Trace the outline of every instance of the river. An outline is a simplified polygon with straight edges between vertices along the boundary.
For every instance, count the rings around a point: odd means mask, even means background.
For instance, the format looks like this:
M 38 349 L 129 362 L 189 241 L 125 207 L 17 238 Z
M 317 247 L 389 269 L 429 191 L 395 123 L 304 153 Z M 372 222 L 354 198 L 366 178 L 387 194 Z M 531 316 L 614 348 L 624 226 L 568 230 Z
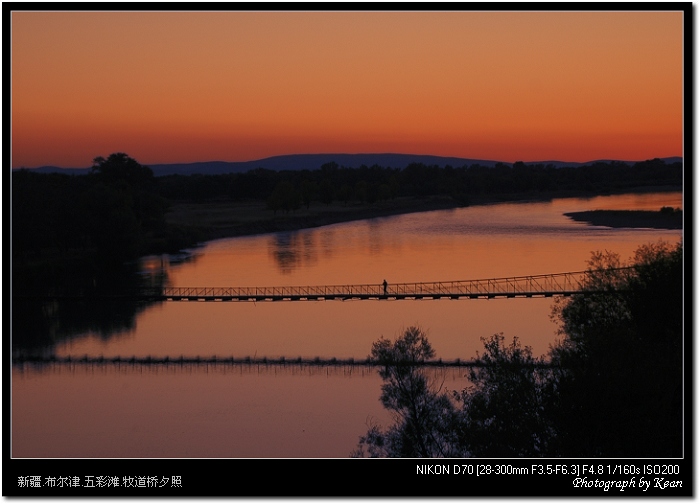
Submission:
M 12 457 L 155 457 L 176 458 L 347 457 L 371 422 L 386 426 L 392 419 L 379 402 L 381 381 L 375 370 L 358 366 L 333 367 L 217 364 L 161 365 L 75 363 L 14 366 L 12 374 Z M 657 210 L 663 206 L 682 207 L 682 192 L 665 192 L 487 205 L 370 219 L 293 232 L 216 240 L 202 245 L 183 261 L 164 256 L 143 259 L 142 275 L 178 287 L 270 286 L 369 284 L 497 278 L 584 270 L 593 251 L 611 251 L 628 260 L 639 245 L 660 240 L 677 243 L 683 231 L 600 227 L 577 223 L 562 215 L 566 212 L 601 209 Z M 480 338 L 503 332 L 508 341 L 515 336 L 541 356 L 557 338 L 557 326 L 550 318 L 553 298 L 495 299 L 269 302 L 164 302 L 142 308 L 127 327 L 112 331 L 84 329 L 52 343 L 50 352 L 56 356 L 189 357 L 365 358 L 378 337 L 393 338 L 413 324 L 425 329 L 438 358 L 468 360 L 482 349 Z M 452 370 L 436 377 L 445 388 L 460 389 L 467 385 L 462 371 Z

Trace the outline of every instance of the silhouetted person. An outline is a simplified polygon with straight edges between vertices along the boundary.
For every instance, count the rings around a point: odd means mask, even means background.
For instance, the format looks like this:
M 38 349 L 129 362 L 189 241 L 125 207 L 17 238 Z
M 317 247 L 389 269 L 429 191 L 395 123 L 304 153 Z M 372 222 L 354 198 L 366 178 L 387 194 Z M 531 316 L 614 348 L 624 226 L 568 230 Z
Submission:
M 388 284 L 385 278 L 382 285 L 383 285 L 384 295 L 387 295 L 387 288 Z

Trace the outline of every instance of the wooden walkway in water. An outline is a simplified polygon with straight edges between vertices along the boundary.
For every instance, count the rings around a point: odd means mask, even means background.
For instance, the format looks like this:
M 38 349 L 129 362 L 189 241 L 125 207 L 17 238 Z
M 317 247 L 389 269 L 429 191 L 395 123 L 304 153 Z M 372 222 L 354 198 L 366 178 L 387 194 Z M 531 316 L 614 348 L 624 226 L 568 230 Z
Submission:
M 283 368 L 290 367 L 367 367 L 371 368 L 384 366 L 384 363 L 368 358 L 363 359 L 345 358 L 288 358 L 284 357 L 270 358 L 266 357 L 200 356 L 159 357 L 155 356 L 128 357 L 122 356 L 107 357 L 103 356 L 57 356 L 53 355 L 47 356 L 20 355 L 13 357 L 13 366 L 42 366 L 51 365 L 90 366 L 96 365 L 135 366 L 162 366 L 166 367 L 195 366 L 266 366 Z M 451 360 L 434 359 L 429 360 L 393 363 L 399 365 L 426 368 L 447 368 L 482 367 L 486 365 L 482 361 L 455 359 Z M 530 367 L 545 368 L 552 367 L 548 362 L 542 362 Z

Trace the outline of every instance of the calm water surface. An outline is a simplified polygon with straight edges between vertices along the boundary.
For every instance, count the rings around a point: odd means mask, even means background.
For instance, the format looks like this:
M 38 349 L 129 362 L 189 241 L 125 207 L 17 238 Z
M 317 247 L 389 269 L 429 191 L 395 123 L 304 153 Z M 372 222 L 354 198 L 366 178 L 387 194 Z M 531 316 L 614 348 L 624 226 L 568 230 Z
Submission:
M 381 382 L 375 372 L 360 368 L 317 369 L 208 366 L 166 367 L 53 365 L 39 370 L 28 366 L 13 369 L 13 457 L 347 457 L 371 421 L 385 425 L 391 418 L 378 401 Z M 599 209 L 658 209 L 662 206 L 682 207 L 682 193 L 658 193 L 492 205 L 373 219 L 300 231 L 212 241 L 196 250 L 191 260 L 172 264 L 167 257 L 145 258 L 143 275 L 167 275 L 169 285 L 187 287 L 313 285 L 482 279 L 585 270 L 592 251 L 609 250 L 628 260 L 639 245 L 661 239 L 676 243 L 682 231 L 594 227 L 569 220 L 563 212 Z M 480 338 L 502 331 L 508 340 L 516 335 L 538 355 L 546 353 L 556 337 L 557 326 L 549 319 L 553 299 L 537 299 L 358 301 L 198 303 L 159 303 L 138 314 L 133 328 L 106 337 L 88 331 L 55 344 L 52 351 L 59 356 L 220 356 L 365 358 L 378 337 L 392 338 L 411 325 L 419 325 L 427 331 L 437 357 L 471 359 L 482 349 Z M 458 390 L 466 385 L 460 373 L 448 373 L 444 386 Z

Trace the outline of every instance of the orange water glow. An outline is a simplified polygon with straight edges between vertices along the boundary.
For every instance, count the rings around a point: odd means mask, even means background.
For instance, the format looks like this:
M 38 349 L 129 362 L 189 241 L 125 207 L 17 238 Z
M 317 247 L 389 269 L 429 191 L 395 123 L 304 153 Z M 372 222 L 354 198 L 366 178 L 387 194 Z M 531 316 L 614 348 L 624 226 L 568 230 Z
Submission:
M 603 196 L 586 199 L 559 199 L 537 203 L 508 203 L 413 214 L 355 222 L 297 231 L 213 241 L 198 250 L 194 261 L 169 266 L 164 258 L 169 284 L 175 287 L 250 287 L 372 284 L 378 287 L 386 278 L 390 288 L 394 283 L 485 279 L 569 272 L 586 270 L 592 251 L 615 251 L 623 261 L 630 260 L 639 245 L 663 239 L 673 244 L 682 236 L 679 230 L 589 228 L 585 223 L 575 223 L 562 214 L 571 211 L 624 208 L 651 209 L 682 206 L 681 192 Z M 360 359 L 367 357 L 373 341 L 382 336 L 392 338 L 411 325 L 419 325 L 428 331 L 437 356 L 446 359 L 469 359 L 484 348 L 479 339 L 499 332 L 520 337 L 538 356 L 546 354 L 559 326 L 549 319 L 554 301 L 551 297 L 524 299 L 501 299 L 267 302 L 168 302 L 153 306 L 139 316 L 134 331 L 109 339 L 84 337 L 68 340 L 55 348 L 58 355 L 187 356 L 286 357 Z
M 23 457 L 347 457 L 371 424 L 390 425 L 392 416 L 380 403 L 381 380 L 376 371 L 362 366 L 322 368 L 264 365 L 135 365 L 126 363 L 101 365 L 75 364 L 12 368 L 12 456 Z M 662 239 L 674 244 L 682 235 L 682 230 L 610 229 L 572 222 L 564 212 L 599 209 L 653 209 L 682 206 L 682 193 L 670 192 L 478 206 L 345 223 L 300 231 L 221 240 L 205 244 L 192 262 L 171 262 L 169 257 L 150 257 L 146 270 L 156 275 L 162 266 L 173 286 L 246 286 L 305 285 L 390 282 L 472 279 L 583 270 L 592 250 L 611 250 L 628 260 L 639 245 Z M 261 357 L 365 359 L 379 337 L 394 338 L 410 325 L 419 325 L 425 330 L 438 358 L 470 360 L 484 349 L 480 339 L 501 332 L 509 343 L 515 335 L 537 356 L 544 355 L 555 340 L 557 325 L 550 320 L 554 298 L 268 302 L 167 302 L 151 305 L 137 316 L 132 327 L 108 337 L 95 333 L 76 334 L 55 343 L 54 353 L 59 356 L 180 357 Z M 463 367 L 435 380 L 442 390 L 461 390 L 468 385 Z

